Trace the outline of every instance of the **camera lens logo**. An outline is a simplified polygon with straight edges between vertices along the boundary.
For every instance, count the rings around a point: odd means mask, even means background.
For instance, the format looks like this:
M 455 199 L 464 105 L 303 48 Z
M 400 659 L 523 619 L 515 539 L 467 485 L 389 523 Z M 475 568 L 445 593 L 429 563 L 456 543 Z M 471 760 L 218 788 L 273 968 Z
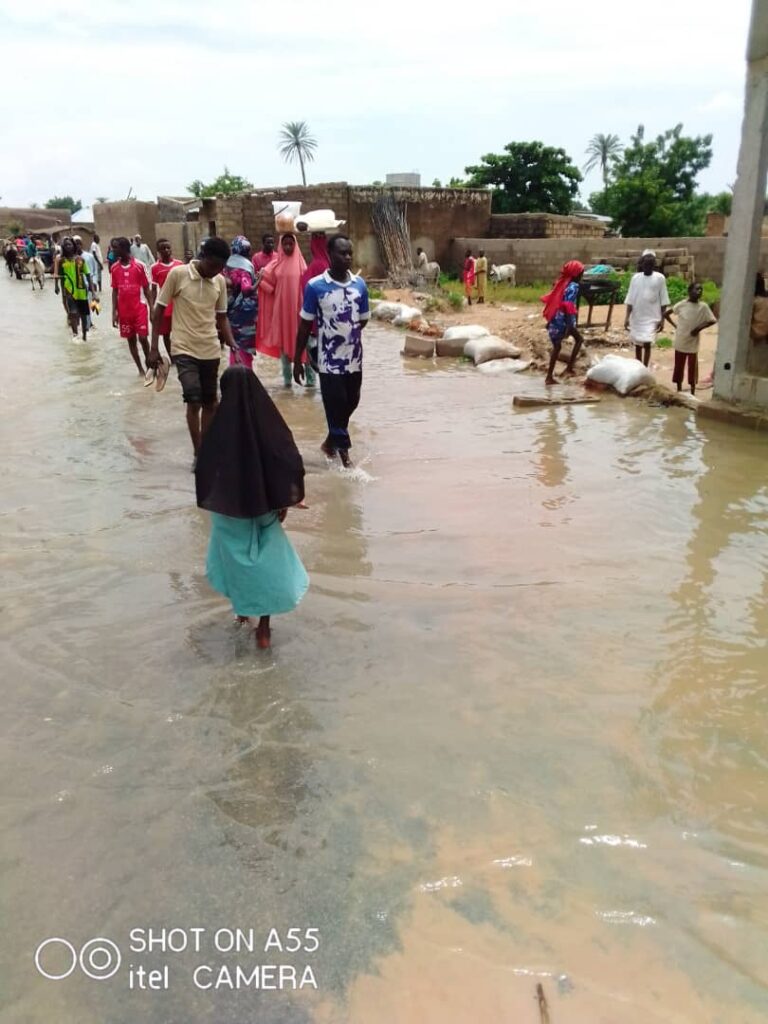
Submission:
M 121 952 L 112 940 L 102 937 L 94 938 L 84 943 L 79 952 L 68 940 L 58 937 L 52 937 L 41 942 L 35 953 L 35 965 L 39 973 L 47 979 L 56 981 L 65 979 L 71 975 L 79 963 L 81 969 L 86 976 L 94 980 L 102 981 L 110 978 L 116 974 L 121 964 Z M 63 963 L 59 963 L 62 951 L 64 955 Z

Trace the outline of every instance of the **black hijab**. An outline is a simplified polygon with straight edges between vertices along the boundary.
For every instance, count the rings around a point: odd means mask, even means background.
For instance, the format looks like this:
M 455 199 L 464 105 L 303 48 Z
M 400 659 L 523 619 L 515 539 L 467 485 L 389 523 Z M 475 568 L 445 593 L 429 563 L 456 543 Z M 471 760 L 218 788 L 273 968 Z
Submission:
M 302 459 L 290 430 L 258 378 L 247 367 L 235 365 L 226 369 L 221 379 L 221 402 L 201 444 L 196 467 L 197 504 L 204 509 L 235 518 L 251 518 L 295 505 L 304 498 L 304 469 Z

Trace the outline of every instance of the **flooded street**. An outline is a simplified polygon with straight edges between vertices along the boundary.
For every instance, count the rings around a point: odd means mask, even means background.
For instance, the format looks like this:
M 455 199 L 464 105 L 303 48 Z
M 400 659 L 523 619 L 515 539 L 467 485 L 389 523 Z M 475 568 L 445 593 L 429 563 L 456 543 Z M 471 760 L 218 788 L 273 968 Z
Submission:
M 374 325 L 367 332 L 362 404 L 352 423 L 354 473 L 330 467 L 317 448 L 326 431 L 319 393 L 282 391 L 277 364 L 257 365 L 305 455 L 308 509 L 291 511 L 285 524 L 311 576 L 310 592 L 295 613 L 273 620 L 273 650 L 259 653 L 235 628 L 227 605 L 204 580 L 207 514 L 195 508 L 191 455 L 175 372 L 162 395 L 142 386 L 110 320 L 109 298 L 87 345 L 73 343 L 49 280 L 43 293 L 2 277 L 0 303 L 6 359 L 2 381 L 2 653 L 6 701 L 0 759 L 3 854 L 0 1021 L 15 1024 L 159 1024 L 183 1022 L 294 1024 L 540 1024 L 535 986 L 542 984 L 552 1024 L 753 1023 L 768 1017 L 768 765 L 765 740 L 768 615 L 768 495 L 765 436 L 696 420 L 690 412 L 607 398 L 597 405 L 514 411 L 513 394 L 543 390 L 541 380 L 454 363 L 402 362 L 402 334 Z M 89 978 L 79 967 L 61 981 L 45 980 L 34 967 L 35 949 L 48 937 L 65 937 L 78 951 L 91 937 L 109 937 L 122 953 L 120 969 L 106 981 Z M 310 965 L 318 984 L 295 992 L 215 987 L 219 966 Z M 202 929 L 199 950 L 131 949 L 131 929 Z M 318 928 L 319 949 L 263 952 L 271 930 Z M 217 949 L 218 929 L 254 931 L 256 951 Z M 137 966 L 168 970 L 167 989 L 140 989 Z M 42 962 L 48 973 L 65 973 L 70 965 L 59 945 Z

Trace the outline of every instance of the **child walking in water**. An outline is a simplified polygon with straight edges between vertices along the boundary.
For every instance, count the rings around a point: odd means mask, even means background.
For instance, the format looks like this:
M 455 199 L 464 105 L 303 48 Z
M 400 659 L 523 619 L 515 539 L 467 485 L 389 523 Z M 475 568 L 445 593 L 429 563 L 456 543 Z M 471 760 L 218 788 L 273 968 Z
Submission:
M 258 648 L 269 648 L 271 639 L 270 616 L 294 610 L 306 592 L 310 580 L 282 525 L 289 507 L 301 504 L 304 496 L 304 466 L 290 430 L 255 374 L 243 366 L 231 366 L 221 377 L 221 401 L 200 448 L 196 469 L 197 505 L 211 512 L 211 531 L 207 559 L 207 577 L 212 587 L 230 599 L 239 622 L 254 626 Z

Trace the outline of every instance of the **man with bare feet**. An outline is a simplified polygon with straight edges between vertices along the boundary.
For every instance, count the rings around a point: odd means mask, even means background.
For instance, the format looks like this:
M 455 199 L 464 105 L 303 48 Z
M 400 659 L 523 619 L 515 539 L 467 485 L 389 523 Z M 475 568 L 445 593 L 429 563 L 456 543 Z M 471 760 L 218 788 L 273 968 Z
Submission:
M 113 265 L 111 273 L 112 297 L 112 321 L 114 327 L 119 327 L 120 337 L 128 341 L 129 349 L 140 375 L 144 378 L 148 370 L 142 364 L 138 349 L 139 342 L 146 360 L 149 356 L 148 335 L 149 310 L 151 306 L 150 283 L 147 271 L 144 264 L 131 257 L 131 245 L 128 237 L 120 237 L 115 240 L 116 261 Z
M 227 316 L 227 288 L 222 272 L 230 255 L 230 247 L 223 238 L 210 237 L 202 244 L 200 257 L 173 268 L 168 272 L 157 299 L 153 316 L 151 348 L 148 363 L 155 369 L 160 362 L 159 341 L 167 309 L 173 303 L 172 361 L 176 367 L 186 407 L 187 424 L 194 452 L 193 472 L 202 438 L 211 422 L 217 407 L 218 377 L 222 343 L 234 349 L 235 344 Z

